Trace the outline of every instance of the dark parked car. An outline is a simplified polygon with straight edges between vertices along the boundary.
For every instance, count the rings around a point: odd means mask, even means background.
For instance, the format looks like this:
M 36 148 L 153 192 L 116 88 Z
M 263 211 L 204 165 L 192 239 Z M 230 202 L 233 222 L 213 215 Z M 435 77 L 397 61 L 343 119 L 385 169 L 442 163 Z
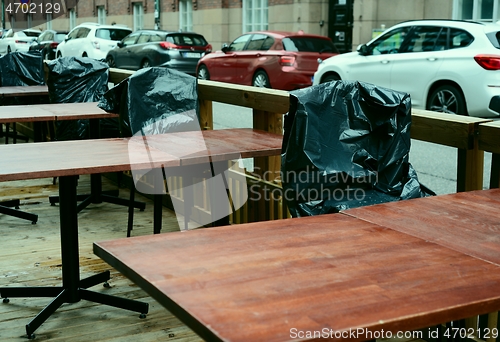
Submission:
M 211 52 L 212 47 L 201 34 L 186 32 L 174 32 L 154 30 L 142 30 L 133 33 L 124 38 L 116 47 L 108 52 L 106 60 L 110 67 L 112 67 L 135 70 L 142 68 L 154 66 L 161 66 L 170 68 L 190 74 L 195 75 L 198 60 L 207 53 Z
M 47 30 L 42 32 L 35 42 L 30 46 L 29 51 L 42 51 L 42 55 L 46 60 L 50 60 L 55 58 L 56 49 L 59 43 L 63 41 L 68 33 L 68 31 L 63 31 Z
M 247 85 L 286 90 L 291 90 L 303 88 L 312 85 L 314 73 L 318 66 L 318 59 L 323 60 L 337 54 L 334 45 L 330 38 L 318 35 L 306 34 L 302 32 L 259 31 L 245 34 L 237 38 L 229 45 L 224 45 L 222 50 L 205 55 L 198 63 L 197 78 Z

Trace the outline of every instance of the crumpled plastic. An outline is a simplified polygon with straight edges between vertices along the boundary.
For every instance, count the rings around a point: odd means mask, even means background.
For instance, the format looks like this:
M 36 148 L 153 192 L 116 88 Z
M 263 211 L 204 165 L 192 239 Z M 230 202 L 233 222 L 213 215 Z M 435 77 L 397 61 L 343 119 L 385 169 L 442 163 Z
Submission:
M 140 70 L 121 82 L 106 93 L 98 104 L 99 107 L 109 112 L 119 113 L 121 137 L 129 137 L 141 131 L 143 135 L 150 135 L 171 132 L 199 130 L 199 106 L 197 90 L 197 79 L 190 75 L 166 68 L 154 67 Z
M 28 52 L 15 52 L 4 55 L 0 57 L 0 86 L 24 86 L 43 85 L 45 84 L 43 63 L 43 58 L 40 51 L 32 51 Z
M 411 115 L 411 100 L 408 94 L 361 82 L 337 81 L 309 87 L 291 92 L 290 111 L 285 115 L 284 134 L 281 169 L 284 198 L 292 216 L 297 217 L 339 212 L 346 209 L 380 203 L 435 195 L 431 190 L 419 183 L 417 174 L 409 162 Z
M 87 57 L 62 57 L 47 63 L 49 71 L 47 81 L 51 103 L 69 103 L 92 102 L 98 102 L 108 89 L 109 67 L 106 63 Z M 65 140 L 84 139 L 89 138 L 89 120 L 72 120 L 70 121 L 60 121 L 56 122 L 56 134 L 57 140 Z M 118 119 L 100 119 L 100 125 L 101 137 L 114 137 L 118 136 Z

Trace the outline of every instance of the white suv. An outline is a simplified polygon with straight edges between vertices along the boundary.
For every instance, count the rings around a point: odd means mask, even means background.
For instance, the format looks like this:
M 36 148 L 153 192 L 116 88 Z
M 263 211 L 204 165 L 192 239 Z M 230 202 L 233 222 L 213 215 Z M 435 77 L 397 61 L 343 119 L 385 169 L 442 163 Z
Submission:
M 111 49 L 115 48 L 118 42 L 132 32 L 132 30 L 126 27 L 115 25 L 103 25 L 95 23 L 84 23 L 79 25 L 69 32 L 65 40 L 58 45 L 56 52 L 56 57 L 68 56 L 85 57 L 89 57 L 97 59 L 105 59 L 107 54 Z
M 363 81 L 410 94 L 412 103 L 415 108 L 480 117 L 500 117 L 500 25 L 468 21 L 448 20 L 420 20 L 404 22 L 393 26 L 371 41 L 358 47 L 357 51 L 332 57 L 320 63 L 314 77 L 313 85 L 334 80 L 352 80 Z

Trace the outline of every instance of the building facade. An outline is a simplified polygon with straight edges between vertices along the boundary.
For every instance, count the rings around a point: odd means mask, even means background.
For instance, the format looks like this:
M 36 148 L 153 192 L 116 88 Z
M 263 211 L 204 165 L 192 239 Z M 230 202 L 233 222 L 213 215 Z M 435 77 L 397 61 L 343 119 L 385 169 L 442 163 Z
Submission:
M 500 0 L 139 0 L 30 0 L 35 3 L 63 3 L 65 10 L 63 14 L 56 17 L 45 15 L 14 14 L 5 12 L 4 24 L 5 28 L 26 26 L 43 30 L 47 28 L 69 30 L 82 22 L 114 23 L 128 26 L 133 29 L 154 29 L 192 31 L 203 34 L 215 49 L 220 49 L 223 43 L 228 43 L 243 33 L 255 30 L 273 30 L 298 31 L 329 36 L 333 39 L 341 52 L 350 51 L 371 39 L 374 34 L 399 22 L 414 19 L 471 19 L 497 22 Z M 2 0 L 5 4 L 29 0 Z

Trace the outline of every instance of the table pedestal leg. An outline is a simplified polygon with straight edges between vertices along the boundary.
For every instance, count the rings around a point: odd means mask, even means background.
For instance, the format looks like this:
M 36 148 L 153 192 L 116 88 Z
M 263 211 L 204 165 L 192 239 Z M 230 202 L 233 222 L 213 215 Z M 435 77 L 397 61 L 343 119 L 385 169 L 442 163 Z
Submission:
M 86 290 L 87 288 L 106 281 L 111 277 L 109 271 L 104 272 L 81 280 L 79 268 L 78 228 L 77 215 L 76 188 L 77 176 L 66 176 L 60 178 L 59 191 L 61 201 L 60 208 L 60 222 L 62 269 L 62 287 L 12 287 L 0 288 L 0 295 L 5 303 L 9 302 L 9 297 L 55 297 L 45 308 L 26 325 L 27 338 L 33 338 L 35 330 L 42 324 L 64 303 L 74 303 L 83 299 L 128 310 L 138 312 L 144 317 L 148 313 L 149 307 L 147 303 L 112 296 Z

